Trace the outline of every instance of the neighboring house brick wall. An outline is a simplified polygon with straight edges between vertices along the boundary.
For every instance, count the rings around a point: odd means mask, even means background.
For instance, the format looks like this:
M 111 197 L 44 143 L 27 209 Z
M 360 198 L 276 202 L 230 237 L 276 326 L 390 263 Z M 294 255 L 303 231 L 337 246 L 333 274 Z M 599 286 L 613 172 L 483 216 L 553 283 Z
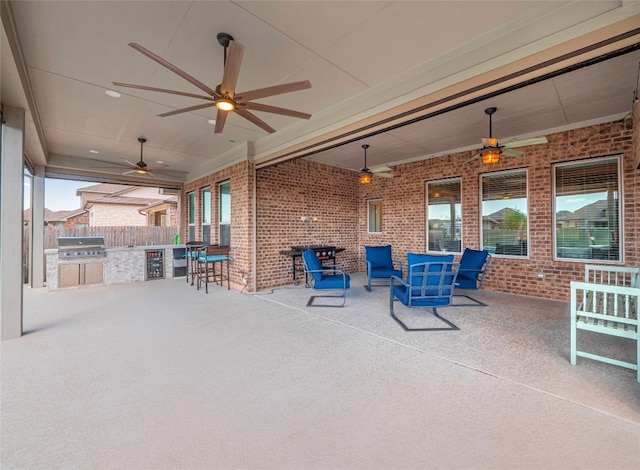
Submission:
M 130 206 L 93 203 L 90 209 L 90 214 L 91 226 L 142 226 L 146 225 L 146 216 L 139 213 L 137 210 L 141 208 L 137 206 Z

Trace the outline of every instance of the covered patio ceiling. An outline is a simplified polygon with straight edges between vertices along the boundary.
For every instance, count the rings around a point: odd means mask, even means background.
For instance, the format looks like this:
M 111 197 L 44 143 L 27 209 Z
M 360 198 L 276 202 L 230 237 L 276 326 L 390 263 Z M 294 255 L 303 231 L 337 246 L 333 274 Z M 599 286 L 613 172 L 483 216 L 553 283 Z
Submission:
M 166 183 L 175 185 L 202 176 L 240 159 L 253 158 L 258 168 L 294 158 L 306 157 L 327 164 L 356 170 L 362 167 L 362 142 L 370 143 L 368 167 L 428 158 L 456 151 L 477 149 L 490 130 L 484 109 L 494 105 L 493 134 L 503 143 L 628 116 L 638 87 L 640 2 L 394 2 L 242 2 L 45 2 L 2 1 L 2 104 L 27 110 L 26 152 L 30 162 L 52 173 L 93 175 L 102 178 L 148 183 L 148 178 L 124 175 L 123 158 L 135 162 L 141 154 L 137 137 L 146 136 L 145 159 L 151 166 L 162 160 L 170 172 Z M 265 104 L 311 113 L 311 120 L 255 112 L 277 132 L 269 134 L 238 115 L 231 114 L 221 135 L 207 121 L 215 117 L 212 107 L 163 118 L 156 115 L 200 103 L 193 98 L 113 86 L 112 82 L 125 82 L 195 93 L 200 90 L 126 44 L 137 42 L 213 88 L 223 75 L 224 50 L 215 38 L 220 31 L 229 33 L 246 48 L 239 75 L 239 91 L 310 79 L 313 88 L 259 100 Z M 104 94 L 111 88 L 123 94 L 117 100 Z

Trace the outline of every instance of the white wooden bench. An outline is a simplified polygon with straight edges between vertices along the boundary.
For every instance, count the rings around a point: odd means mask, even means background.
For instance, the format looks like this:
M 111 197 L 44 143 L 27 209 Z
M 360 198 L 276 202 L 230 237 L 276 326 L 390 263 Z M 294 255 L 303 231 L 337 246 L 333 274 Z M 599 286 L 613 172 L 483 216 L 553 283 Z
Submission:
M 585 282 L 575 281 L 570 282 L 571 290 L 571 364 L 575 365 L 577 356 L 583 357 L 631 369 L 637 371 L 637 380 L 640 384 L 640 332 L 639 324 L 640 298 L 640 268 L 634 268 L 598 265 L 585 265 Z M 577 333 L 579 329 L 636 340 L 636 364 L 578 350 L 577 345 Z

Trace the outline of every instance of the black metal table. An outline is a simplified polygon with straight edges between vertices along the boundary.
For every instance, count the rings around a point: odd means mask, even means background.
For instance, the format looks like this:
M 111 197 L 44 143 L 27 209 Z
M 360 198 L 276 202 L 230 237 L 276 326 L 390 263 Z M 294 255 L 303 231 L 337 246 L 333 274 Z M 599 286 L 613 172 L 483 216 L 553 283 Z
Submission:
M 302 253 L 308 248 L 313 249 L 321 262 L 329 260 L 335 260 L 336 254 L 345 250 L 345 248 L 339 248 L 328 246 L 292 246 L 290 250 L 281 250 L 279 253 L 283 255 L 292 257 L 292 280 L 294 285 L 298 285 L 297 272 L 304 272 L 304 269 L 302 261 Z

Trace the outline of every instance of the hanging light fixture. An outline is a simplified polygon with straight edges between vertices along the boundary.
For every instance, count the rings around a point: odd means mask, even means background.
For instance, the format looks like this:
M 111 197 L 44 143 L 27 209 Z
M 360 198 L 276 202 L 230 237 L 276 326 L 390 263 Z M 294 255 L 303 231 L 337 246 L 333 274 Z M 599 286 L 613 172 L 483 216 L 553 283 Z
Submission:
M 488 141 L 489 145 L 485 147 L 482 151 L 482 160 L 483 164 L 494 164 L 500 162 L 500 156 L 502 152 L 498 144 L 497 139 L 493 138 L 492 133 L 492 115 L 497 111 L 497 107 L 491 107 L 484 110 L 489 117 L 489 139 L 483 139 L 483 141 Z
M 499 163 L 500 159 L 501 150 L 499 149 L 488 148 L 483 150 L 482 155 L 482 162 L 485 164 L 490 164 Z
M 372 178 L 372 174 L 371 172 L 367 167 L 366 153 L 369 146 L 368 144 L 363 144 L 362 147 L 364 150 L 364 168 L 361 169 L 359 178 L 361 184 L 367 184 L 371 183 Z

